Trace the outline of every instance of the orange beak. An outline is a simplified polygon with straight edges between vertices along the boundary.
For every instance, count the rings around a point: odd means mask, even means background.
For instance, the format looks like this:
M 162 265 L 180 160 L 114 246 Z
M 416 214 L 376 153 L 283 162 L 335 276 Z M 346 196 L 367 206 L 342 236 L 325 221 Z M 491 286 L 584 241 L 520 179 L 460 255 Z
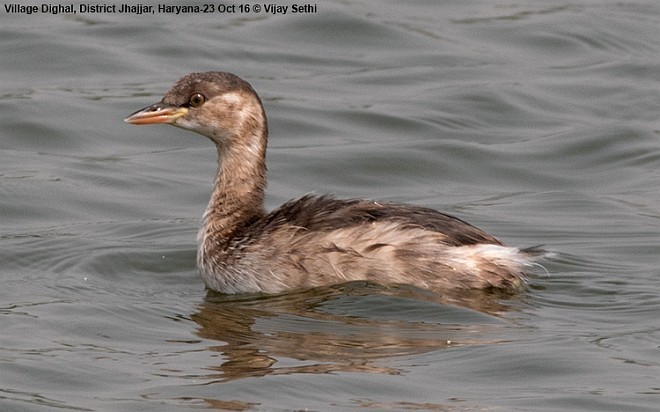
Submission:
M 167 105 L 163 103 L 158 103 L 139 110 L 124 119 L 125 122 L 135 125 L 158 124 L 174 124 L 177 119 L 187 114 L 188 113 L 188 109 L 184 107 L 176 107 Z

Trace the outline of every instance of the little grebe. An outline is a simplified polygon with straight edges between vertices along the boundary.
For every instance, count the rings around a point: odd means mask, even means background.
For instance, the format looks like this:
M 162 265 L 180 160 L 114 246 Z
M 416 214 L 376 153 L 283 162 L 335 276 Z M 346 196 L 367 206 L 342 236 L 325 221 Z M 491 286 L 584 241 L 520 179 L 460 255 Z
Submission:
M 384 284 L 407 284 L 435 290 L 465 288 L 518 290 L 524 284 L 523 269 L 532 265 L 538 250 L 507 247 L 496 238 L 455 217 L 424 207 L 356 199 L 341 200 L 326 196 L 307 195 L 287 203 L 268 214 L 264 208 L 264 193 L 266 182 L 265 160 L 268 130 L 266 116 L 260 99 L 249 83 L 228 72 L 190 73 L 179 80 L 159 102 L 134 113 L 124 120 L 132 124 L 169 124 L 205 135 L 216 145 L 219 165 L 213 191 L 198 236 L 197 266 L 207 287 L 218 292 L 229 293 L 257 292 L 276 293 L 295 288 L 304 288 L 361 280 Z

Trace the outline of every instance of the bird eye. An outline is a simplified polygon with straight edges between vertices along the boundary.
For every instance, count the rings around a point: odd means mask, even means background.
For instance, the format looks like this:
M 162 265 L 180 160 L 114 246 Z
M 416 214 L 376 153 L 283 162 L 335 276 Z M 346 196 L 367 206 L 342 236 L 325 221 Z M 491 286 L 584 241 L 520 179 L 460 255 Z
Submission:
M 195 93 L 190 96 L 189 101 L 189 105 L 192 107 L 198 107 L 202 105 L 205 101 L 205 96 L 200 93 Z

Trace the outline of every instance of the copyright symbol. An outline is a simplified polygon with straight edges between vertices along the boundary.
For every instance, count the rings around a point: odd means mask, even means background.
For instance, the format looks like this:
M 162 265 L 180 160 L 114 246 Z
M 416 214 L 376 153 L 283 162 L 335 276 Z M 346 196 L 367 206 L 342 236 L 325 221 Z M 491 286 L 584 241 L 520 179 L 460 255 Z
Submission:
M 259 4 L 255 4 L 253 7 L 254 12 L 259 13 L 261 10 L 261 6 Z

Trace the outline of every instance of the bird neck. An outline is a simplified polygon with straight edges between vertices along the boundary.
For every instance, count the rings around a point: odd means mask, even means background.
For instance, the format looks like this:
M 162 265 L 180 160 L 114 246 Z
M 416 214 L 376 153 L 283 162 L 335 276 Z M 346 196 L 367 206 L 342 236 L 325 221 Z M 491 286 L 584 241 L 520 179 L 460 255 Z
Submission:
M 203 229 L 208 234 L 212 233 L 215 240 L 231 238 L 239 229 L 249 222 L 265 214 L 264 203 L 264 194 L 266 183 L 266 169 L 265 160 L 267 140 L 267 129 L 265 119 L 261 122 L 257 123 L 254 127 L 242 130 L 242 135 L 223 143 L 216 144 L 218 153 L 218 171 L 214 181 L 214 188 L 203 219 Z

